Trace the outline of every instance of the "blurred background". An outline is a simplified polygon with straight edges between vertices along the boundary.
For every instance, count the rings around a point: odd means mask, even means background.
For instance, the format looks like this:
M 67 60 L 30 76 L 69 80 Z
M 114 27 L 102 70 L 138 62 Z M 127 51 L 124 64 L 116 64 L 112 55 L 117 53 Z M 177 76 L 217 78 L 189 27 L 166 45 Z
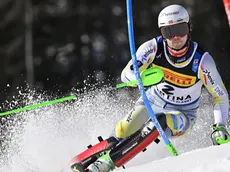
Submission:
M 108 84 L 114 85 L 119 82 L 120 73 L 130 59 L 130 55 L 127 30 L 126 11 L 126 4 L 125 0 L 102 0 L 98 1 L 94 0 L 2 0 L 0 3 L 0 56 L 1 60 L 0 65 L 0 101 L 4 102 L 17 94 L 23 88 L 30 88 L 61 96 L 69 93 L 71 90 L 85 87 L 87 82 L 87 88 L 96 83 L 98 87 Z M 193 0 L 133 0 L 134 25 L 136 48 L 142 43 L 159 35 L 159 30 L 157 26 L 157 20 L 159 12 L 167 5 L 175 3 L 180 4 L 187 8 L 192 18 L 193 27 L 192 38 L 196 41 L 214 57 L 219 71 L 225 83 L 226 87 L 230 90 L 230 29 L 223 1 L 219 0 L 212 1 L 202 0 L 197 1 Z

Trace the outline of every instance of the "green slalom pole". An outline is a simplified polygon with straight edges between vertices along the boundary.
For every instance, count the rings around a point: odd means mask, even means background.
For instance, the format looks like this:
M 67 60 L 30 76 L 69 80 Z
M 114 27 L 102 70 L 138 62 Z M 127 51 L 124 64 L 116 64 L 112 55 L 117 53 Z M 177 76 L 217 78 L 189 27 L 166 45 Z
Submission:
M 17 113 L 29 110 L 38 108 L 53 104 L 54 104 L 66 101 L 71 100 L 77 97 L 75 96 L 70 96 L 68 97 L 62 98 L 54 100 L 48 101 L 41 103 L 33 105 L 22 107 L 24 108 L 20 108 L 13 110 L 11 110 L 6 112 L 0 113 L 0 117 L 15 113 Z
M 156 67 L 152 67 L 148 69 L 147 69 L 142 72 L 140 76 L 141 76 L 141 79 L 144 86 L 148 86 L 155 85 L 159 83 L 163 80 L 164 76 L 164 74 L 162 70 L 160 68 Z M 137 86 L 137 82 L 138 81 L 135 80 L 131 81 L 119 84 L 116 85 L 116 88 L 119 88 L 127 86 Z

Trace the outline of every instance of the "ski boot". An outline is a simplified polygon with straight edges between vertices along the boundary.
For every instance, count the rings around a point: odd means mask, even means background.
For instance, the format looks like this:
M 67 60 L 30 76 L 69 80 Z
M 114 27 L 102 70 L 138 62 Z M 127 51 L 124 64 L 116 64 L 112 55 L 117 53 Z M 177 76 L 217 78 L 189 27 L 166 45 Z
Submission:
M 86 172 L 109 172 L 115 169 L 115 166 L 111 158 L 110 157 L 109 152 L 108 152 L 93 163 L 88 166 L 86 170 Z
M 71 164 L 72 164 L 70 168 L 71 168 L 71 172 L 87 172 L 86 169 L 89 165 L 93 163 L 108 152 L 119 142 L 113 137 L 111 137 L 105 140 L 104 141 L 100 135 L 98 138 L 100 142 L 97 144 L 93 146 L 91 145 L 88 146 L 88 149 L 78 155 L 72 159 Z

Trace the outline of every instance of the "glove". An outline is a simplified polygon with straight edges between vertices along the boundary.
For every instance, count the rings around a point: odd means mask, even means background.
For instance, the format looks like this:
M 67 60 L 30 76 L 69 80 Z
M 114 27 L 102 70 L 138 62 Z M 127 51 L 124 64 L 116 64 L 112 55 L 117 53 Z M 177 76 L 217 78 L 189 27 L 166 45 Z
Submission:
M 219 124 L 214 124 L 212 127 L 212 132 L 211 137 L 213 144 L 213 145 L 217 145 L 224 144 L 230 142 L 230 136 L 225 127 L 225 125 Z

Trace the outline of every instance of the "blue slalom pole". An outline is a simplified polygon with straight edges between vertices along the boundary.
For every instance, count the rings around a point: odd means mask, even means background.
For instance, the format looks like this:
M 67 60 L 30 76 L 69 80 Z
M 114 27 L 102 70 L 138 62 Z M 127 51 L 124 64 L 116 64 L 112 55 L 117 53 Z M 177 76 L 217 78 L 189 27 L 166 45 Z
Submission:
M 128 31 L 130 50 L 135 74 L 138 85 L 139 90 L 142 97 L 145 105 L 150 117 L 151 118 L 159 133 L 163 139 L 167 147 L 172 154 L 173 156 L 177 156 L 178 154 L 176 150 L 173 145 L 168 138 L 165 133 L 157 119 L 152 109 L 148 99 L 146 95 L 145 90 L 142 83 L 140 75 L 136 57 L 136 53 L 134 35 L 133 23 L 132 10 L 132 0 L 126 0 L 127 12 L 127 17 Z

